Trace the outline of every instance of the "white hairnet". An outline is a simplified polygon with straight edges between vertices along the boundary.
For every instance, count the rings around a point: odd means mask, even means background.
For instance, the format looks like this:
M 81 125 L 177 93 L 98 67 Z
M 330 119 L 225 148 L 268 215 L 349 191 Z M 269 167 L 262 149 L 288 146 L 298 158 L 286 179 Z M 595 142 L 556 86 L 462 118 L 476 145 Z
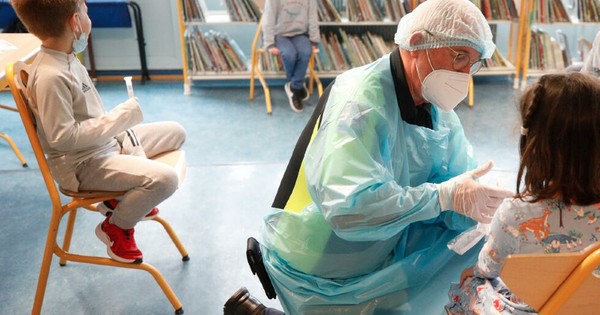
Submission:
M 405 50 L 415 50 L 453 46 L 468 46 L 481 53 L 482 58 L 490 58 L 495 49 L 490 28 L 480 9 L 468 0 L 428 0 L 418 6 L 410 13 L 406 15 L 400 20 L 395 37 L 395 43 Z M 410 45 L 410 37 L 417 32 L 422 32 L 424 39 Z

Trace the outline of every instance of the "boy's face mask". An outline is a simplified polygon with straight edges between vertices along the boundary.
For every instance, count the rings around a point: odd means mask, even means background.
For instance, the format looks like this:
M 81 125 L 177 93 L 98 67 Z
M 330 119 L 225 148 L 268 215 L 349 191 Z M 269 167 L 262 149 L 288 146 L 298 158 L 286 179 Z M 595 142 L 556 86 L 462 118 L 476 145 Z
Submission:
M 428 61 L 433 71 L 428 74 L 422 82 L 422 96 L 429 102 L 443 110 L 449 112 L 459 104 L 468 94 L 469 80 L 469 74 L 454 71 L 444 70 L 436 70 L 434 69 L 430 60 L 428 52 L 426 51 Z M 417 72 L 420 80 L 420 75 L 417 66 Z
M 80 20 L 79 15 L 78 18 L 78 25 L 81 31 L 79 38 L 77 38 L 77 36 L 74 31 L 74 36 L 75 38 L 72 44 L 73 51 L 76 55 L 82 52 L 86 49 L 88 42 L 88 38 L 87 34 L 83 31 Z

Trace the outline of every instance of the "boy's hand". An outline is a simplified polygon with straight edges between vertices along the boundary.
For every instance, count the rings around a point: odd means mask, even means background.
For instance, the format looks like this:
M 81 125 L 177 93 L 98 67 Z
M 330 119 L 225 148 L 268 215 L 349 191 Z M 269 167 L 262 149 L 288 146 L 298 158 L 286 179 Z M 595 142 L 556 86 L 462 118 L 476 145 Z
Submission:
M 143 157 L 146 158 L 145 152 L 137 136 L 137 135 L 133 129 L 128 129 L 115 137 L 117 141 L 121 147 L 121 154 L 125 154 Z
M 320 51 L 319 50 L 318 46 L 314 45 L 312 47 L 312 53 L 316 54 Z
M 268 48 L 268 52 L 275 55 L 279 55 L 280 53 L 280 52 L 279 48 L 273 46 L 273 47 Z
M 134 96 L 135 97 L 128 98 L 127 101 L 124 102 L 124 104 L 132 105 L 136 105 L 138 107 L 140 106 L 138 98 Z

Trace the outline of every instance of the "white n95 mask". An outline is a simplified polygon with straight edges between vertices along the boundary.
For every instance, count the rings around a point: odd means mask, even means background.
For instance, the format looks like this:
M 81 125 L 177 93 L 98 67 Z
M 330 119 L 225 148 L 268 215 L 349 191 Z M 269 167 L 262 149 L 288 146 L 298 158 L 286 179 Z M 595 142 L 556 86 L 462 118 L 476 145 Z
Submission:
M 422 83 L 422 96 L 429 102 L 447 112 L 449 112 L 459 104 L 468 94 L 469 82 L 469 74 L 459 72 L 444 70 L 434 70 L 428 74 Z

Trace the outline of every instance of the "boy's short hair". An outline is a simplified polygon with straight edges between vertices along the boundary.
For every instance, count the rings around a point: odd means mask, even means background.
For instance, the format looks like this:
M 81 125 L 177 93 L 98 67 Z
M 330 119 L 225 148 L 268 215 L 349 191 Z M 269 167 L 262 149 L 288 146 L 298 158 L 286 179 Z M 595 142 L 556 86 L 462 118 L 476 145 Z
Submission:
M 30 32 L 42 40 L 63 35 L 65 28 L 65 24 L 71 15 L 77 12 L 84 0 L 10 0 L 11 3 L 17 15 Z
M 533 197 L 533 201 L 558 197 L 568 204 L 587 205 L 600 202 L 600 129 L 600 80 L 590 75 L 575 72 L 562 74 L 548 74 L 541 77 L 535 84 L 531 85 L 521 98 L 520 107 L 523 127 L 526 132 L 521 138 L 521 160 L 517 182 L 520 197 L 528 196 Z M 520 191 L 520 187 L 524 187 L 524 191 Z

